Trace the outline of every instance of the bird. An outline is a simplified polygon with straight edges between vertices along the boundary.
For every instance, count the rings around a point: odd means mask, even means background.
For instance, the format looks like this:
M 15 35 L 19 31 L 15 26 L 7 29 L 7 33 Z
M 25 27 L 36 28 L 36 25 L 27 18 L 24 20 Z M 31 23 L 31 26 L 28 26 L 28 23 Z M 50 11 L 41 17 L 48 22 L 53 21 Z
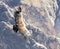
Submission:
M 24 36 L 25 39 L 27 39 L 27 37 L 31 36 L 31 35 L 27 28 L 26 27 L 22 13 L 22 10 L 20 6 L 18 7 L 16 7 L 16 11 L 14 13 L 15 21 L 15 25 L 13 25 L 13 29 L 17 34 L 18 30 L 19 32 L 22 36 Z

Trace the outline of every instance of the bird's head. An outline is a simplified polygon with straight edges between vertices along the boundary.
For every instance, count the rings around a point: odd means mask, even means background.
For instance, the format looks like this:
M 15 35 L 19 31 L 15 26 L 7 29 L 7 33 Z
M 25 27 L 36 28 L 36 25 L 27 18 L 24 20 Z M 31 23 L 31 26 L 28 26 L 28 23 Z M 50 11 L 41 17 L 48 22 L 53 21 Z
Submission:
M 15 13 L 17 14 L 21 13 L 22 10 L 20 6 L 18 7 L 16 7 L 15 10 L 16 10 Z

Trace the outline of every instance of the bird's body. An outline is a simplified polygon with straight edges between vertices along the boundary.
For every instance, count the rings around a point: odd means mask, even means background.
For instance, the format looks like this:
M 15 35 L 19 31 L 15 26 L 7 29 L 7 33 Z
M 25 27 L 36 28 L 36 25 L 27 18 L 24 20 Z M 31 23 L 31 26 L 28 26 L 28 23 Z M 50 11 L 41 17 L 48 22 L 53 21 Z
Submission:
M 15 27 L 13 27 L 13 29 L 16 33 L 18 30 L 20 34 L 21 34 L 25 37 L 26 36 L 30 36 L 30 34 L 26 27 L 24 22 L 23 15 L 22 16 L 21 11 L 19 11 L 20 10 L 22 9 L 19 9 L 18 8 L 18 12 L 17 10 L 14 15 L 15 19 Z
M 22 35 L 26 33 L 28 31 L 23 20 L 23 16 L 20 15 L 22 14 L 18 15 L 17 16 L 15 20 L 18 27 L 19 33 L 23 34 Z

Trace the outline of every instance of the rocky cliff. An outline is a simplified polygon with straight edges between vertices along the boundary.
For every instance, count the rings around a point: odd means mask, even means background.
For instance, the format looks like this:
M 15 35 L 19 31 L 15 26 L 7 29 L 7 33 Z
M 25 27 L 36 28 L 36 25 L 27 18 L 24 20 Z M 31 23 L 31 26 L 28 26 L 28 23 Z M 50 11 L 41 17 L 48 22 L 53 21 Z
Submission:
M 0 49 L 60 49 L 60 31 L 59 26 L 60 28 L 60 21 L 59 23 L 60 19 L 60 4 L 59 6 L 60 1 L 58 0 L 33 0 L 35 1 L 31 0 L 1 0 L 0 3 Z M 32 32 L 31 38 L 29 39 L 30 43 L 27 43 L 24 39 L 19 33 L 15 33 L 12 29 L 12 27 L 14 23 L 14 15 L 13 17 L 14 13 L 14 7 L 16 7 L 17 6 L 21 6 L 22 7 L 22 11 L 26 25 L 27 29 L 31 32 Z

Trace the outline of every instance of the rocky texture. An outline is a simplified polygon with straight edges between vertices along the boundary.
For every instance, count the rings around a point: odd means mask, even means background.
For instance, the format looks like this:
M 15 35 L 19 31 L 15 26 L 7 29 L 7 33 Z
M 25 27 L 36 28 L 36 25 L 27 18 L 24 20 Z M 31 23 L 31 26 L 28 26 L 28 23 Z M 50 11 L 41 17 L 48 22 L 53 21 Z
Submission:
M 60 32 L 59 28 L 60 22 L 59 24 L 60 18 L 59 17 L 60 15 L 60 11 L 59 7 L 60 9 L 59 0 L 49 0 L 51 1 L 45 0 L 33 0 L 35 1 L 31 0 L 2 0 L 3 2 L 3 4 L 0 0 L 0 49 L 60 49 L 60 36 L 59 38 L 60 33 L 58 32 Z M 14 23 L 14 17 L 13 14 L 15 5 L 16 6 L 20 6 L 21 4 L 22 8 L 22 11 L 25 21 L 27 29 L 32 33 L 31 37 L 28 39 L 30 43 L 26 42 L 22 36 L 18 33 L 15 33 L 12 29 L 12 27 Z

